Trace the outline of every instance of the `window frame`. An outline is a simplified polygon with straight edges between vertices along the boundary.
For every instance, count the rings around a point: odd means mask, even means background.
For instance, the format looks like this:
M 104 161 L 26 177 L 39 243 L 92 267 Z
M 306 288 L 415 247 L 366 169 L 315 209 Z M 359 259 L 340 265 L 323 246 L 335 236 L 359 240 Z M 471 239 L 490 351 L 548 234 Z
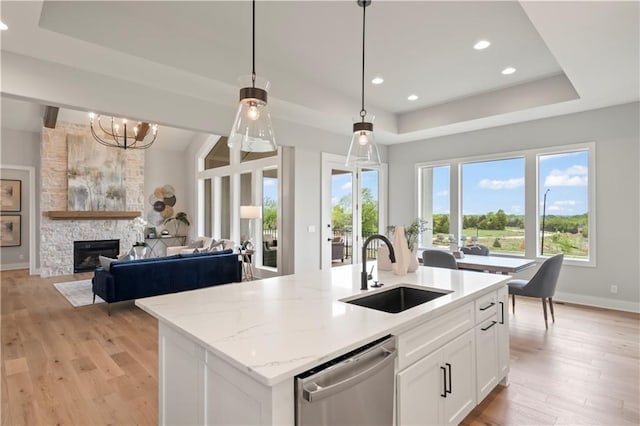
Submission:
M 586 151 L 588 160 L 588 245 L 588 258 L 584 259 L 576 258 L 565 258 L 563 263 L 568 265 L 596 267 L 597 252 L 596 205 L 596 147 L 595 142 L 582 142 L 584 143 L 568 144 L 506 152 L 436 160 L 416 163 L 414 171 L 416 194 L 415 212 L 418 218 L 422 213 L 422 169 L 446 166 L 450 166 L 450 228 L 449 232 L 455 234 L 458 239 L 462 230 L 462 165 L 466 163 L 472 163 L 505 160 L 515 158 L 524 158 L 525 200 L 525 250 L 523 255 L 499 253 L 495 256 L 512 257 L 523 257 L 533 259 L 542 262 L 551 256 L 539 255 L 540 246 L 540 220 L 541 208 L 539 204 L 540 176 L 539 157 L 549 155 Z M 535 185 L 529 184 L 535 181 Z

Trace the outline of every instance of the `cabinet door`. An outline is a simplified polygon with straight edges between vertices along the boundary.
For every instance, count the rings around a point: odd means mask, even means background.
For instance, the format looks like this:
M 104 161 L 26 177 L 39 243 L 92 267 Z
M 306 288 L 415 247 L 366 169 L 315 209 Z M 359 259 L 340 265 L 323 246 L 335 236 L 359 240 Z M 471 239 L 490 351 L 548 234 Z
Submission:
M 447 395 L 443 402 L 444 412 L 443 424 L 459 424 L 464 418 L 476 406 L 476 380 L 475 357 L 474 329 L 468 331 L 442 348 L 444 365 L 447 371 Z
M 498 292 L 498 350 L 499 372 L 499 379 L 501 380 L 508 376 L 509 369 L 510 356 L 509 329 L 509 320 L 508 309 L 509 303 L 508 287 L 504 285 Z
M 445 393 L 444 371 L 441 367 L 442 351 L 438 350 L 397 374 L 397 425 L 434 425 L 441 424 L 441 402 L 444 398 Z
M 499 380 L 498 359 L 498 325 L 497 316 L 494 315 L 476 326 L 475 330 L 476 336 L 476 357 L 477 379 L 477 400 L 482 401 L 491 391 L 497 384 Z

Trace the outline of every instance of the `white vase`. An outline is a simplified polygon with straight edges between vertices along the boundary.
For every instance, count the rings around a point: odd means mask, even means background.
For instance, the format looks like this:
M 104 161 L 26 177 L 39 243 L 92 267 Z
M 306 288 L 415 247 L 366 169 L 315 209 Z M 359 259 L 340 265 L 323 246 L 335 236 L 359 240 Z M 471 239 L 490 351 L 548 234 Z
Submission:
M 407 271 L 410 272 L 416 272 L 418 268 L 419 264 L 417 256 L 417 249 L 413 249 L 415 250 L 411 251 L 411 256 L 408 264 L 408 268 Z
M 389 258 L 389 249 L 386 244 L 382 244 L 378 247 L 377 256 L 377 266 L 378 270 L 389 271 L 393 270 L 392 264 Z
M 394 248 L 396 261 L 393 265 L 393 270 L 396 275 L 406 275 L 408 270 L 411 253 L 409 250 L 407 241 L 405 235 L 404 231 L 404 227 L 400 226 L 396 226 L 394 233 L 394 237 L 393 246 Z
M 145 246 L 133 246 L 133 255 L 135 259 L 141 259 L 145 258 L 147 247 Z

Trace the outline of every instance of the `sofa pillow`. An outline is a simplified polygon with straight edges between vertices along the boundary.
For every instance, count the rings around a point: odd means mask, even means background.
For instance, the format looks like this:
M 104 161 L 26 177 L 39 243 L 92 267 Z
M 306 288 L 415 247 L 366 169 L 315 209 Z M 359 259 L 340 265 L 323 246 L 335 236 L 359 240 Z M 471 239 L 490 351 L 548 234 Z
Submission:
M 200 239 L 196 240 L 187 245 L 187 248 L 200 249 L 204 247 L 204 241 L 203 239 Z
M 224 242 L 226 241 L 222 240 L 217 241 L 213 239 L 207 251 L 216 252 L 224 249 Z
M 100 255 L 99 257 L 99 261 L 102 268 L 107 271 L 110 271 L 111 263 L 115 261 L 117 261 L 117 259 L 107 257 Z
M 233 253 L 233 250 L 229 249 L 230 250 L 223 250 L 212 252 L 211 251 L 207 252 L 203 252 L 201 251 L 197 253 L 193 252 L 194 253 L 182 253 L 181 252 L 180 257 L 185 258 L 196 257 L 209 256 L 213 256 L 229 254 Z

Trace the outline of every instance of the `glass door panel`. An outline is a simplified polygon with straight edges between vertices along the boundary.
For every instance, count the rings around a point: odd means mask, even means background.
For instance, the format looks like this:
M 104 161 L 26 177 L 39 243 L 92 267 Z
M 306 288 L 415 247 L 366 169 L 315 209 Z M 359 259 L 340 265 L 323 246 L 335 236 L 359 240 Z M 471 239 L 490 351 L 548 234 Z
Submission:
M 379 171 L 376 169 L 361 169 L 360 193 L 361 217 L 361 232 L 363 243 L 369 236 L 380 233 L 379 226 L 379 190 L 378 186 L 379 178 Z M 372 240 L 367 249 L 367 259 L 377 259 L 377 250 L 380 240 Z
M 350 264 L 353 260 L 354 238 L 353 190 L 354 178 L 353 171 L 334 169 L 331 170 L 331 226 L 331 260 L 332 264 Z
M 220 237 L 226 239 L 230 239 L 231 233 L 231 226 L 230 222 L 231 212 L 231 187 L 230 176 L 224 176 L 220 178 L 220 203 L 221 208 L 220 225 Z
M 278 169 L 268 169 L 263 171 L 262 186 L 262 192 L 263 196 L 262 203 L 262 231 L 263 235 L 262 242 L 262 263 L 264 267 L 277 268 L 278 232 Z

